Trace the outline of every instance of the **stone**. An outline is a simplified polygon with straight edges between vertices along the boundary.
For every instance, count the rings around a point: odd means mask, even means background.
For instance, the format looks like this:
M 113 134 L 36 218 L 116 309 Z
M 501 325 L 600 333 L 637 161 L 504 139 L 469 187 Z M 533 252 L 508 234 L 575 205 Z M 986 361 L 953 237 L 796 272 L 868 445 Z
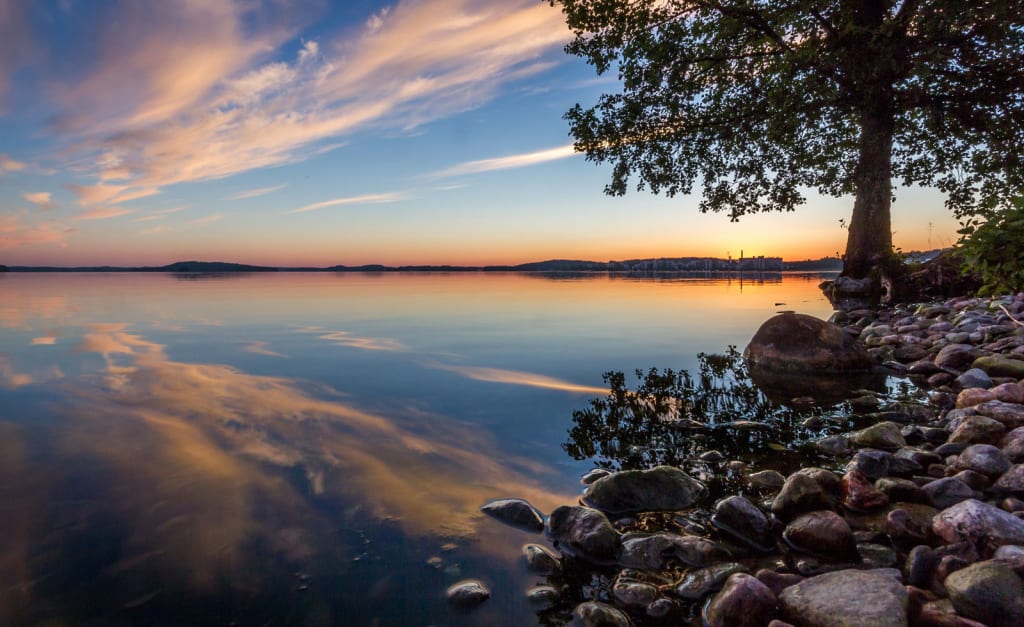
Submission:
M 997 400 L 993 400 L 975 406 L 976 411 L 981 415 L 995 420 L 1001 423 L 1009 430 L 1017 427 L 1024 426 L 1024 405 L 1012 403 L 1007 403 Z
M 806 467 L 797 471 L 796 474 L 808 477 L 812 479 L 828 494 L 838 496 L 841 492 L 841 482 L 840 477 L 830 470 L 818 467 Z
M 561 596 L 557 588 L 549 585 L 540 585 L 529 588 L 526 592 L 527 600 L 537 609 L 542 611 L 552 608 L 558 604 Z
M 580 482 L 585 485 L 589 485 L 599 479 L 610 475 L 612 472 L 606 469 L 600 468 L 596 468 L 589 471 L 581 477 Z
M 1002 474 L 1010 468 L 1010 463 L 1006 456 L 998 447 L 988 444 L 975 444 L 967 447 L 958 457 L 957 468 L 971 470 L 989 477 L 994 477 Z
M 968 618 L 980 621 L 991 627 L 1019 627 L 1024 624 L 1024 584 L 1009 566 L 998 561 L 985 561 L 968 566 L 949 575 L 944 583 L 950 599 L 958 613 Z
M 896 551 L 886 545 L 874 543 L 861 543 L 857 545 L 858 552 L 862 558 L 862 565 L 866 566 L 872 569 L 887 568 L 896 566 L 898 559 Z
M 800 552 L 831 561 L 848 562 L 861 560 L 854 536 L 848 523 L 835 512 L 824 510 L 800 515 L 787 526 L 783 533 L 783 538 L 789 546 Z
M 904 587 L 888 568 L 866 571 L 847 569 L 812 577 L 785 589 L 779 597 L 781 613 L 784 619 L 798 625 L 812 627 L 868 626 L 873 627 L 906 627 L 908 620 L 908 594 Z
M 992 487 L 992 492 L 1002 495 L 1009 494 L 1024 498 L 1024 464 L 1016 464 L 1010 468 L 996 480 Z
M 930 588 L 939 559 L 935 552 L 930 546 L 922 544 L 914 547 L 909 553 L 905 565 L 905 572 L 907 584 L 915 587 L 926 589 Z
M 755 575 L 759 580 L 771 589 L 777 597 L 786 588 L 799 582 L 804 580 L 804 577 L 798 574 L 790 573 L 779 573 L 770 569 L 759 569 Z
M 999 444 L 1004 453 L 1011 462 L 1016 463 L 1024 463 L 1024 427 L 1018 427 L 1005 435 L 1001 440 Z
M 595 509 L 577 506 L 561 506 L 553 510 L 547 521 L 547 532 L 561 550 L 585 560 L 601 564 L 615 562 L 618 556 L 621 544 L 620 534 L 616 531 L 603 513 Z
M 528 569 L 535 573 L 545 575 L 559 571 L 559 558 L 546 547 L 536 544 L 525 544 L 522 550 Z
M 887 421 L 874 424 L 850 435 L 850 441 L 856 446 L 860 448 L 896 449 L 906 446 L 905 440 L 901 433 L 899 424 Z
M 886 517 L 886 533 L 894 545 L 903 548 L 907 548 L 926 543 L 930 540 L 930 534 L 934 515 L 938 513 L 934 508 L 927 508 L 921 507 L 917 508 L 901 506 L 889 511 Z
M 543 514 L 528 502 L 521 499 L 510 498 L 493 500 L 480 508 L 482 512 L 508 525 L 529 531 L 536 532 L 543 532 L 544 525 Z
M 821 452 L 827 455 L 838 456 L 846 454 L 850 448 L 849 437 L 840 434 L 835 435 L 826 436 L 815 441 L 814 446 Z
M 490 592 L 486 586 L 480 581 L 471 579 L 461 581 L 449 587 L 446 592 L 446 596 L 449 603 L 458 607 L 467 608 L 477 606 L 490 598 Z
M 991 479 L 985 475 L 969 469 L 965 469 L 956 473 L 952 477 L 964 483 L 976 491 L 982 491 L 988 489 L 991 484 Z
M 1000 561 L 1008 565 L 1019 576 L 1024 576 L 1024 546 L 1010 545 L 1005 545 L 998 548 L 993 555 L 993 559 Z
M 924 485 L 922 488 L 928 495 L 931 499 L 933 504 L 940 509 L 944 509 L 961 502 L 978 496 L 977 492 L 961 481 L 952 477 L 941 478 Z
M 934 363 L 941 368 L 950 368 L 960 371 L 965 370 L 967 366 L 971 364 L 978 355 L 977 349 L 973 346 L 969 344 L 959 343 L 951 343 L 943 347 L 936 355 L 934 359 Z
M 637 532 L 622 535 L 622 547 L 619 565 L 629 568 L 649 570 L 663 570 L 676 563 L 692 567 L 703 567 L 715 562 L 731 557 L 729 551 L 722 545 L 698 536 L 681 535 L 668 533 L 647 533 Z
M 943 372 L 941 368 L 932 361 L 927 359 L 922 359 L 909 365 L 907 374 L 925 376 L 930 376 Z
M 729 577 L 721 591 L 716 594 L 705 607 L 703 613 L 703 619 L 705 627 L 761 627 L 773 619 L 777 606 L 777 598 L 771 590 L 756 578 L 747 574 L 737 573 Z
M 913 344 L 898 346 L 893 352 L 894 359 L 905 364 L 918 361 L 927 357 L 927 350 L 919 345 Z
M 716 506 L 711 522 L 715 527 L 724 532 L 730 537 L 759 552 L 769 552 L 775 548 L 775 541 L 771 523 L 765 515 L 758 507 L 742 496 L 733 496 L 722 500 Z
M 996 400 L 995 394 L 980 386 L 975 387 L 969 387 L 963 390 L 958 394 L 955 405 L 957 409 L 968 409 L 985 402 Z
M 848 509 L 859 512 L 870 511 L 882 508 L 889 504 L 889 500 L 884 493 L 874 487 L 869 478 L 856 470 L 847 472 L 842 479 L 843 505 Z
M 626 614 L 613 606 L 597 601 L 586 601 L 576 606 L 573 611 L 572 627 L 630 627 L 632 623 Z
M 763 470 L 765 471 L 755 472 L 747 477 L 747 486 L 754 490 L 777 491 L 785 484 L 785 476 L 774 470 Z
M 979 357 L 972 362 L 972 367 L 981 369 L 993 377 L 1008 377 L 1020 380 L 1024 378 L 1024 361 L 1010 358 L 998 354 L 985 356 Z
M 880 491 L 887 496 L 890 502 L 899 501 L 928 504 L 932 503 L 931 499 L 923 489 L 911 480 L 895 478 L 882 478 L 875 483 L 875 487 Z
M 934 533 L 948 543 L 967 541 L 979 548 L 995 548 L 1008 544 L 1024 544 L 1024 521 L 1007 512 L 975 499 L 969 499 L 956 504 L 939 512 L 933 520 L 932 527 Z
M 655 511 L 671 511 L 689 508 L 701 499 L 706 491 L 705 486 L 679 469 L 671 466 L 660 466 L 647 470 L 629 470 L 616 473 L 598 479 L 587 487 L 583 495 L 583 503 L 608 514 L 616 515 Z
M 1024 404 L 1024 386 L 1019 383 L 1003 383 L 989 390 L 995 395 L 996 399 L 1004 402 L 1018 404 Z
M 678 607 L 676 602 L 663 597 L 654 601 L 645 608 L 645 614 L 649 617 L 657 619 L 663 619 L 676 611 Z
M 760 369 L 778 373 L 823 373 L 868 372 L 874 364 L 873 359 L 856 339 L 846 333 L 838 326 L 804 314 L 782 313 L 766 321 L 758 330 L 744 351 L 744 357 L 752 369 Z
M 956 378 L 957 383 L 963 388 L 968 389 L 973 388 L 986 389 L 992 387 L 993 383 L 991 377 L 983 370 L 976 368 L 971 368 Z
M 795 473 L 788 477 L 779 493 L 772 502 L 771 509 L 773 513 L 783 521 L 787 521 L 802 513 L 824 509 L 829 509 L 832 505 L 832 500 L 818 482 L 805 474 Z
M 889 452 L 872 449 L 862 449 L 855 454 L 847 466 L 847 471 L 855 471 L 859 472 L 869 479 L 874 480 L 887 476 L 889 474 L 891 465 L 893 460 L 893 455 Z
M 715 591 L 719 590 L 730 576 L 737 573 L 748 573 L 747 567 L 739 563 L 733 562 L 727 562 L 693 570 L 685 574 L 680 582 L 675 586 L 675 592 L 678 597 L 690 601 L 696 601 Z
M 982 443 L 992 443 L 998 441 L 1007 430 L 1005 425 L 998 421 L 984 416 L 967 416 L 953 431 L 949 439 L 949 443 L 961 443 L 965 444 Z
M 653 585 L 636 581 L 624 580 L 620 575 L 619 580 L 616 581 L 612 588 L 612 595 L 619 605 L 630 607 L 644 607 L 648 605 L 658 598 L 659 594 L 658 588 Z

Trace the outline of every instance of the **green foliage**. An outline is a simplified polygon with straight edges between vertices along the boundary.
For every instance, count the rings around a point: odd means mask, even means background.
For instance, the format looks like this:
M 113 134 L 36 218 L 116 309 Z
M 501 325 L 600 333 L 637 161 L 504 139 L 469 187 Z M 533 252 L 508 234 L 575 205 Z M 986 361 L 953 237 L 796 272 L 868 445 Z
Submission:
M 1024 290 L 1024 197 L 1016 197 L 1009 208 L 992 209 L 979 212 L 976 216 L 965 222 L 959 232 L 963 235 L 958 245 L 965 263 L 964 272 L 980 275 L 983 285 L 979 291 L 980 295 L 994 295 L 1018 292 Z
M 961 218 L 1024 190 L 1020 151 L 1024 134 L 1024 0 L 992 2 L 914 1 L 898 0 L 830 2 L 747 0 L 550 0 L 562 8 L 575 37 L 566 50 L 587 60 L 600 73 L 617 72 L 621 91 L 603 95 L 593 107 L 577 105 L 566 114 L 577 146 L 591 160 L 614 166 L 607 193 L 623 195 L 634 178 L 636 187 L 671 196 L 702 187 L 701 211 L 725 211 L 734 219 L 751 212 L 794 209 L 804 202 L 807 188 L 838 197 L 874 185 L 873 199 L 889 198 L 889 164 L 881 164 L 881 176 L 865 176 L 883 154 L 890 156 L 892 180 L 938 188 L 947 194 L 947 205 Z

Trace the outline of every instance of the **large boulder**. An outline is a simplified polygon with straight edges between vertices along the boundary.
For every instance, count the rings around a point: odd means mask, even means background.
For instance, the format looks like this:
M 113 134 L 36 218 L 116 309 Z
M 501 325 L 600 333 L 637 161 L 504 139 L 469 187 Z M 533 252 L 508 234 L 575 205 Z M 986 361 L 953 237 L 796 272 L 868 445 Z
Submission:
M 744 356 L 752 368 L 778 372 L 823 374 L 827 373 L 868 372 L 874 364 L 873 359 L 854 337 L 846 333 L 838 326 L 804 314 L 783 313 L 768 320 L 759 328 L 745 350 Z
M 958 613 L 965 617 L 980 621 L 992 627 L 1018 627 L 1024 624 L 1024 584 L 1009 566 L 998 561 L 986 561 L 970 565 L 949 575 L 944 583 L 952 602 Z
M 872 626 L 877 627 L 905 627 L 908 623 L 908 596 L 904 587 L 888 569 L 878 570 L 843 570 L 816 576 L 786 588 L 779 597 L 783 616 L 791 622 L 808 627 Z
M 706 491 L 705 486 L 679 469 L 671 466 L 660 466 L 647 470 L 631 470 L 619 472 L 600 478 L 585 489 L 583 499 L 585 504 L 608 514 L 619 515 L 650 511 L 668 511 L 685 509 L 692 506 L 703 497 Z

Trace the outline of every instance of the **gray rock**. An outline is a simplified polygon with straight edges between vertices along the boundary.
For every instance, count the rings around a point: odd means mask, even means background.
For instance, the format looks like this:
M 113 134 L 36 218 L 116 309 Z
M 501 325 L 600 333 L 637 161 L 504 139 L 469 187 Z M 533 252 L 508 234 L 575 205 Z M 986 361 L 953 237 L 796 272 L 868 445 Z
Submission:
M 907 445 L 901 433 L 899 425 L 893 422 L 881 422 L 850 434 L 850 441 L 858 448 L 897 449 Z
M 973 499 L 963 501 L 943 510 L 933 519 L 932 528 L 935 534 L 948 543 L 967 541 L 979 548 L 994 548 L 1008 544 L 1024 544 L 1024 521 L 1011 514 L 986 503 Z
M 690 571 L 685 574 L 675 589 L 676 595 L 685 600 L 696 601 L 713 592 L 719 590 L 727 579 L 734 574 L 748 572 L 747 566 L 734 562 L 728 562 Z
M 541 532 L 544 527 L 543 514 L 528 502 L 522 499 L 510 498 L 493 500 L 480 508 L 482 512 L 506 524 L 522 529 L 535 532 Z
M 1024 576 L 1024 546 L 1012 545 L 1005 545 L 998 548 L 993 555 L 993 559 L 1000 561 L 1008 565 L 1019 576 Z
M 647 470 L 634 470 L 624 471 L 600 478 L 586 488 L 583 498 L 585 504 L 609 514 L 617 515 L 651 511 L 668 511 L 685 509 L 692 506 L 704 496 L 706 489 L 703 484 L 677 468 L 669 466 L 660 466 Z
M 986 561 L 970 565 L 949 575 L 944 583 L 950 599 L 959 614 L 984 623 L 990 627 L 1018 627 L 1024 624 L 1024 584 L 1009 566 L 998 561 Z
M 959 385 L 963 388 L 990 388 L 993 384 L 991 377 L 983 370 L 976 368 L 971 368 L 959 376 L 956 380 Z
M 995 446 L 987 444 L 974 444 L 965 449 L 958 457 L 957 468 L 971 470 L 989 477 L 994 477 L 1002 474 L 1008 470 L 1011 464 L 1003 452 Z
M 624 580 L 620 574 L 619 580 L 616 581 L 612 588 L 612 595 L 619 605 L 630 607 L 644 607 L 651 603 L 658 598 L 659 594 L 658 588 L 651 584 L 629 580 Z
M 968 469 L 964 469 L 951 476 L 977 491 L 982 491 L 990 487 L 992 480 L 987 476 L 973 470 Z
M 827 455 L 838 456 L 846 454 L 850 448 L 849 437 L 842 435 L 834 435 L 821 438 L 815 441 L 814 445 L 818 450 Z
M 971 364 L 978 355 L 978 350 L 973 346 L 969 344 L 959 343 L 951 343 L 943 347 L 934 358 L 935 364 L 941 368 L 950 368 L 961 371 Z
M 761 510 L 748 500 L 741 496 L 733 496 L 722 500 L 716 506 L 715 511 L 711 519 L 712 524 L 734 539 L 759 552 L 769 552 L 776 546 L 771 523 Z
M 861 473 L 869 479 L 874 480 L 887 476 L 890 471 L 890 467 L 893 459 L 893 455 L 885 451 L 870 449 L 862 449 L 856 453 L 846 467 L 847 471 L 857 471 Z
M 545 575 L 558 571 L 560 567 L 558 557 L 547 548 L 541 545 L 533 544 L 525 544 L 522 549 L 526 561 L 527 567 L 532 572 Z
M 966 444 L 981 443 L 992 443 L 998 441 L 1006 431 L 1006 426 L 1000 422 L 988 417 L 975 415 L 965 417 L 952 433 L 949 439 L 949 443 L 962 443 Z
M 581 477 L 580 481 L 585 485 L 589 485 L 599 479 L 610 475 L 612 472 L 606 469 L 600 468 L 596 468 L 589 471 Z
M 937 508 L 944 509 L 961 502 L 979 496 L 977 492 L 961 481 L 952 477 L 935 480 L 921 487 Z
M 756 578 L 750 575 L 739 573 L 729 577 L 721 591 L 712 598 L 703 611 L 704 626 L 709 627 L 760 627 L 773 619 L 777 606 L 777 598 L 771 590 Z
M 622 567 L 650 570 L 663 570 L 676 563 L 692 567 L 703 567 L 715 562 L 731 557 L 729 551 L 719 544 L 698 536 L 686 536 L 669 533 L 629 533 L 622 536 L 622 548 L 619 563 Z
M 794 624 L 810 627 L 843 627 L 847 626 L 882 627 L 906 627 L 908 620 L 908 598 L 906 590 L 889 569 L 863 571 L 848 569 L 816 576 L 784 589 L 779 598 L 783 617 Z
M 1016 464 L 999 477 L 992 487 L 993 492 L 1002 495 L 1008 494 L 1016 496 L 1024 496 L 1024 464 Z
M 832 500 L 818 482 L 805 474 L 795 473 L 788 477 L 783 487 L 772 503 L 772 512 L 783 521 L 787 521 L 802 513 L 831 508 Z
M 804 580 L 803 576 L 791 573 L 779 573 L 770 569 L 759 569 L 755 575 L 759 580 L 771 589 L 777 597 L 786 588 L 799 582 Z
M 853 533 L 848 523 L 836 513 L 826 510 L 807 513 L 798 517 L 787 526 L 783 534 L 784 541 L 796 550 L 825 560 L 844 562 L 859 561 L 861 557 L 858 552 Z
M 1007 403 L 1024 404 L 1024 386 L 1019 383 L 1003 383 L 989 390 L 996 396 L 996 399 Z
M 1009 430 L 1017 427 L 1024 426 L 1024 405 L 1012 403 L 1007 403 L 997 400 L 992 400 L 975 406 L 976 411 L 981 415 L 991 418 L 1003 424 Z
M 547 524 L 547 532 L 563 552 L 569 553 L 588 561 L 604 564 L 616 561 L 621 545 L 620 535 L 614 528 L 603 513 L 594 509 L 577 506 L 560 506 L 550 514 Z
M 926 545 L 918 545 L 913 548 L 908 555 L 905 567 L 907 584 L 913 586 L 924 589 L 930 589 L 935 570 L 938 564 L 938 557 L 933 549 Z
M 862 564 L 873 569 L 886 568 L 894 567 L 897 563 L 898 557 L 896 551 L 889 547 L 881 544 L 873 543 L 861 543 L 857 545 L 857 549 L 862 558 Z
M 773 470 L 765 470 L 751 474 L 747 478 L 747 484 L 751 489 L 760 490 L 779 490 L 785 484 L 785 477 L 777 471 Z
M 932 503 L 930 496 L 918 485 L 911 480 L 895 478 L 882 478 L 875 483 L 875 487 L 888 497 L 891 502 L 898 502 L 896 501 L 928 504 Z
M 463 580 L 449 587 L 446 592 L 446 596 L 449 603 L 456 606 L 466 608 L 476 606 L 490 598 L 490 592 L 486 586 L 481 582 L 477 580 Z
M 620 610 L 607 604 L 596 601 L 588 601 L 578 605 L 573 611 L 573 619 L 571 624 L 575 627 L 630 627 L 632 623 L 627 615 Z
M 777 373 L 815 373 L 864 372 L 870 370 L 874 363 L 873 359 L 858 342 L 839 327 L 808 315 L 789 313 L 783 313 L 767 320 L 758 330 L 744 351 L 744 356 L 751 368 L 771 371 Z
M 999 445 L 1009 460 L 1014 463 L 1024 463 L 1024 427 L 1018 427 L 1005 435 L 1001 440 Z
M 1024 361 L 1010 358 L 996 354 L 977 358 L 972 364 L 972 367 L 981 369 L 993 377 L 1009 377 L 1020 380 L 1024 378 Z
M 885 531 L 894 545 L 905 549 L 921 544 L 927 543 L 931 538 L 932 521 L 938 512 L 935 508 L 923 504 L 907 503 L 900 503 L 886 515 Z

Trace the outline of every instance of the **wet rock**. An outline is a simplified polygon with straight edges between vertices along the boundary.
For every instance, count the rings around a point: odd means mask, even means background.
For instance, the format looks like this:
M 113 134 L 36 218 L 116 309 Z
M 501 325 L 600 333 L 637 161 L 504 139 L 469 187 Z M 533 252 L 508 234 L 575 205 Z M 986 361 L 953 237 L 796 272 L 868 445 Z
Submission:
M 843 505 L 850 510 L 861 512 L 879 509 L 889 504 L 889 498 L 875 487 L 867 477 L 858 471 L 850 471 L 845 474 L 842 481 L 843 499 Z
M 992 443 L 998 441 L 1007 430 L 1005 425 L 998 421 L 986 416 L 967 416 L 953 431 L 949 439 L 949 443 L 962 443 L 966 444 L 981 443 Z
M 721 591 L 712 598 L 703 611 L 704 624 L 708 627 L 760 627 L 770 621 L 776 612 L 777 600 L 773 592 L 755 577 L 745 574 L 735 574 L 729 577 Z
M 996 399 L 1004 402 L 1018 404 L 1024 404 L 1024 386 L 1019 383 L 1003 383 L 989 390 L 995 395 Z
M 711 593 L 720 589 L 726 580 L 732 575 L 738 573 L 748 573 L 748 568 L 739 563 L 729 562 L 694 570 L 687 573 L 675 588 L 676 595 L 685 600 L 696 601 Z
M 821 452 L 827 455 L 838 456 L 846 454 L 850 448 L 849 437 L 842 435 L 834 435 L 821 438 L 814 442 L 814 446 Z
M 585 560 L 597 563 L 611 563 L 617 559 L 621 543 L 620 534 L 616 531 L 603 513 L 595 509 L 577 506 L 560 506 L 550 514 L 547 524 L 547 532 L 562 551 L 575 555 Z
M 788 525 L 783 533 L 783 537 L 787 544 L 797 551 L 828 560 L 844 562 L 859 561 L 861 557 L 858 552 L 852 529 L 844 519 L 832 511 L 822 510 L 801 515 Z
M 943 459 L 934 452 L 912 447 L 905 447 L 894 453 L 894 459 L 906 459 L 914 462 L 922 467 L 926 467 L 930 464 L 935 463 L 940 463 Z M 943 434 L 942 443 L 948 438 L 948 434 L 942 430 L 938 429 L 932 430 Z
M 997 399 L 995 394 L 981 387 L 969 387 L 961 391 L 957 397 L 956 406 L 959 409 L 964 409 L 971 408 L 982 403 Z
M 781 373 L 814 373 L 865 372 L 873 368 L 873 359 L 857 341 L 837 326 L 807 315 L 791 313 L 782 313 L 766 321 L 758 330 L 744 351 L 744 356 L 751 368 Z
M 990 487 L 991 483 L 991 479 L 985 475 L 969 469 L 965 469 L 956 473 L 952 477 L 964 483 L 976 491 L 982 491 Z
M 926 545 L 917 545 L 909 553 L 905 565 L 905 572 L 907 584 L 915 587 L 926 589 L 930 588 L 935 571 L 938 564 L 939 558 L 933 549 Z
M 978 357 L 972 364 L 972 368 L 978 368 L 984 371 L 993 377 L 1008 377 L 1019 380 L 1024 378 L 1024 361 L 1009 358 L 998 354 Z
M 482 512 L 508 525 L 529 531 L 541 532 L 544 527 L 543 514 L 528 502 L 521 499 L 511 498 L 492 500 L 480 508 Z
M 905 364 L 918 361 L 924 359 L 928 355 L 927 350 L 919 345 L 913 344 L 898 346 L 893 352 L 893 358 Z
M 838 496 L 841 492 L 841 484 L 840 477 L 831 471 L 818 467 L 807 467 L 799 470 L 795 473 L 797 474 L 811 478 L 828 494 Z
M 802 513 L 831 508 L 832 500 L 818 482 L 806 475 L 795 473 L 788 477 L 781 490 L 772 502 L 771 511 L 783 521 L 787 521 Z
M 918 485 L 911 480 L 896 478 L 883 478 L 876 481 L 875 486 L 877 489 L 887 496 L 890 502 L 900 501 L 907 502 L 928 504 L 932 503 L 930 496 Z
M 939 479 L 926 484 L 922 488 L 932 501 L 935 506 L 940 509 L 945 509 L 963 501 L 977 497 L 978 493 L 960 480 L 948 476 L 947 478 Z
M 632 470 L 624 471 L 600 478 L 586 488 L 582 500 L 589 506 L 609 514 L 617 515 L 651 511 L 680 510 L 690 507 L 703 497 L 706 491 L 704 485 L 677 468 L 669 466 L 660 466 L 647 470 Z
M 707 539 L 696 536 L 685 536 L 668 533 L 630 533 L 622 536 L 622 549 L 619 564 L 623 567 L 652 570 L 662 570 L 675 563 L 693 567 L 703 567 L 720 560 L 730 558 L 730 553 L 724 547 Z
M 889 569 L 864 571 L 848 569 L 816 576 L 785 589 L 779 597 L 783 617 L 794 624 L 816 626 L 869 625 L 873 627 L 907 627 L 908 594 L 898 579 L 891 574 Z
M 921 544 L 927 543 L 931 538 L 930 534 L 933 520 L 938 511 L 927 506 L 915 507 L 902 506 L 891 510 L 886 516 L 886 533 L 894 545 L 904 548 L 912 547 Z
M 1005 435 L 1001 440 L 999 445 L 1009 460 L 1014 463 L 1024 463 L 1024 428 L 1018 427 Z
M 894 422 L 880 422 L 851 434 L 850 439 L 855 446 L 862 448 L 897 449 L 907 445 L 900 430 L 900 426 Z
M 980 548 L 994 548 L 1008 544 L 1024 544 L 1024 521 L 1006 512 L 986 503 L 971 498 L 956 504 L 940 512 L 933 520 L 932 528 L 935 534 L 949 543 L 967 541 Z
M 1024 584 L 1009 566 L 998 561 L 987 561 L 974 564 L 950 574 L 944 583 L 950 599 L 959 614 L 984 623 L 990 627 L 1018 627 L 1024 623 Z
M 862 559 L 862 564 L 873 569 L 887 568 L 894 567 L 897 563 L 898 557 L 895 551 L 891 548 L 882 544 L 870 543 L 861 543 L 857 545 L 857 549 Z
M 1005 545 L 998 548 L 993 555 L 993 559 L 1004 563 L 1012 569 L 1019 576 L 1024 576 L 1024 546 L 1012 545 Z
M 658 598 L 659 594 L 658 589 L 654 586 L 650 584 L 635 581 L 623 580 L 621 576 L 612 587 L 612 595 L 619 605 L 630 607 L 644 607 L 648 605 Z
M 528 544 L 523 546 L 522 551 L 526 561 L 527 567 L 532 572 L 544 575 L 559 571 L 559 558 L 546 547 L 536 544 Z
M 571 625 L 575 627 L 630 627 L 632 623 L 627 615 L 620 610 L 610 605 L 596 601 L 587 601 L 576 606 L 573 611 L 573 619 Z
M 974 388 L 987 389 L 993 385 L 991 377 L 983 370 L 975 368 L 971 368 L 956 378 L 957 383 L 963 388 L 967 389 Z
M 537 610 L 546 610 L 555 606 L 559 603 L 561 595 L 555 587 L 548 585 L 540 585 L 529 588 L 526 592 L 527 599 Z
M 992 488 L 993 492 L 1000 494 L 1011 494 L 1017 496 L 1024 496 L 1024 464 L 1016 464 L 998 478 Z
M 766 470 L 753 473 L 747 477 L 747 484 L 751 489 L 768 491 L 781 489 L 785 482 L 785 477 L 777 471 L 773 470 Z
M 711 519 L 712 524 L 730 537 L 759 552 L 769 552 L 776 546 L 771 523 L 760 509 L 742 496 L 733 496 L 722 500 L 716 505 L 715 512 Z
M 922 359 L 909 365 L 907 374 L 925 376 L 931 376 L 943 372 L 941 368 L 932 361 L 927 359 Z
M 847 471 L 856 471 L 862 474 L 870 480 L 875 480 L 889 475 L 891 465 L 893 460 L 893 455 L 889 452 L 872 449 L 864 449 L 857 452 L 847 466 Z
M 464 580 L 450 586 L 446 592 L 446 596 L 449 603 L 455 606 L 466 608 L 477 606 L 490 598 L 490 592 L 486 586 L 481 582 L 477 580 Z
M 1024 405 L 1012 403 L 1007 403 L 997 400 L 992 400 L 976 406 L 975 409 L 980 415 L 988 417 L 997 421 L 1004 425 L 1007 430 L 1013 429 L 1024 425 Z
M 941 368 L 949 368 L 961 371 L 966 369 L 974 360 L 978 355 L 978 350 L 973 346 L 969 344 L 957 343 L 951 343 L 943 347 L 936 355 L 934 359 L 934 363 Z
M 599 479 L 610 475 L 612 472 L 606 469 L 600 468 L 595 468 L 586 473 L 580 480 L 584 485 L 589 485 Z
M 957 467 L 963 469 L 971 470 L 989 477 L 994 477 L 1002 474 L 1010 468 L 1010 462 L 998 447 L 987 444 L 974 444 L 966 448 L 959 456 Z

